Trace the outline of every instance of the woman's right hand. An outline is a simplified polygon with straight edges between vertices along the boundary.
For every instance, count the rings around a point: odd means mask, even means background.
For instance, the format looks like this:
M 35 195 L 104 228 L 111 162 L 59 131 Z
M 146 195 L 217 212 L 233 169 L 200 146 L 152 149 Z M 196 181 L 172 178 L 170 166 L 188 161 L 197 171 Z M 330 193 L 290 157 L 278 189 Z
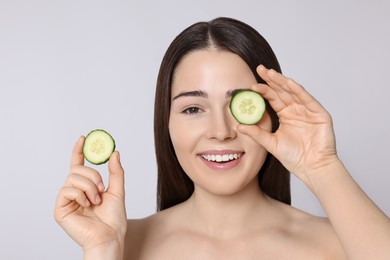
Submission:
M 95 251 L 99 248 L 107 248 L 107 246 L 116 245 L 118 249 L 123 250 L 123 245 L 127 227 L 127 220 L 125 208 L 124 175 L 124 171 L 121 165 L 119 155 L 117 151 L 112 154 L 108 163 L 109 174 L 108 187 L 106 190 L 99 172 L 91 168 L 84 166 L 84 160 L 82 149 L 85 137 L 80 137 L 74 147 L 71 158 L 70 173 L 64 185 L 60 190 L 57 199 L 55 207 L 55 219 L 64 230 L 83 248 L 84 252 L 91 251 Z

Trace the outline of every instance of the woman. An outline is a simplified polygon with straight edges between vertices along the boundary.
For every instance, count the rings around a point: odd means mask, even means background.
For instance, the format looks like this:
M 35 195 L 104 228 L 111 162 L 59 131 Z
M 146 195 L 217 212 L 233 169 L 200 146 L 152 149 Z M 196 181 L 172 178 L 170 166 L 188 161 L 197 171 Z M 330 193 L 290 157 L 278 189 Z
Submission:
M 82 153 L 83 137 L 76 143 L 71 160 L 71 173 L 59 193 L 55 210 L 56 220 L 83 249 L 85 259 L 320 259 L 388 259 L 390 255 L 390 222 L 387 216 L 376 207 L 353 180 L 337 156 L 331 117 L 323 107 L 297 83 L 282 75 L 276 58 L 267 42 L 255 30 L 243 23 L 229 18 L 219 18 L 207 23 L 198 23 L 186 29 L 171 44 L 162 62 L 157 84 L 155 108 L 155 139 L 158 170 L 158 212 L 144 219 L 127 221 L 124 203 L 124 174 L 117 151 L 112 155 L 109 162 L 109 183 L 106 191 L 99 173 L 83 165 L 84 160 Z M 229 100 L 236 90 L 249 88 L 259 93 L 268 101 L 266 113 L 260 122 L 253 126 L 238 125 L 229 110 Z M 289 172 L 296 174 L 318 198 L 329 218 L 316 217 L 290 207 Z

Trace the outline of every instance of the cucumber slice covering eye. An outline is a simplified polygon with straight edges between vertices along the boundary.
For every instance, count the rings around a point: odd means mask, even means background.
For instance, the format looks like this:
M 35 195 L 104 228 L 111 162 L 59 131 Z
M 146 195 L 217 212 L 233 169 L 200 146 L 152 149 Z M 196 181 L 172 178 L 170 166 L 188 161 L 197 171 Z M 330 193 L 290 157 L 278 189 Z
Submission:
M 109 133 L 101 129 L 97 129 L 92 131 L 86 136 L 83 147 L 83 153 L 86 160 L 93 164 L 98 165 L 106 163 L 115 149 L 115 141 Z
M 231 99 L 230 104 L 230 108 L 231 112 L 234 117 L 240 124 L 249 125 L 257 124 L 261 119 L 266 109 L 266 105 L 264 100 L 262 96 L 258 93 L 254 91 L 250 90 L 241 90 L 236 92 Z

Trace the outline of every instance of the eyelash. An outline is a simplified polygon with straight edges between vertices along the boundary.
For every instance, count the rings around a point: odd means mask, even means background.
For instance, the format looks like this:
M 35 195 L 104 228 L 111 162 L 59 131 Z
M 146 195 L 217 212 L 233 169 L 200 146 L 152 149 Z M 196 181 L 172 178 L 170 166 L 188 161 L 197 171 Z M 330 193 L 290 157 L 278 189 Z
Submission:
M 201 109 L 198 107 L 189 107 L 182 111 L 183 114 L 191 115 L 195 115 L 201 112 Z

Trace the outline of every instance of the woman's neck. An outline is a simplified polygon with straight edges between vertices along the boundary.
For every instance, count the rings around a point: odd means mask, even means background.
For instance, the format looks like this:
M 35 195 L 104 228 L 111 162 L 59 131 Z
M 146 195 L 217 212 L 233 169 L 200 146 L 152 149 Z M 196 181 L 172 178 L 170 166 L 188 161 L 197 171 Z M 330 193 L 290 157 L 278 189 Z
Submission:
M 204 233 L 213 237 L 226 238 L 237 236 L 248 230 L 248 231 L 258 226 L 262 222 L 259 216 L 263 216 L 269 207 L 268 198 L 262 192 L 259 187 L 256 179 L 242 190 L 236 193 L 228 195 L 220 195 L 211 193 L 201 188 L 196 186 L 193 194 L 185 204 L 187 209 L 188 217 L 187 219 L 192 226 L 196 228 L 198 232 Z

